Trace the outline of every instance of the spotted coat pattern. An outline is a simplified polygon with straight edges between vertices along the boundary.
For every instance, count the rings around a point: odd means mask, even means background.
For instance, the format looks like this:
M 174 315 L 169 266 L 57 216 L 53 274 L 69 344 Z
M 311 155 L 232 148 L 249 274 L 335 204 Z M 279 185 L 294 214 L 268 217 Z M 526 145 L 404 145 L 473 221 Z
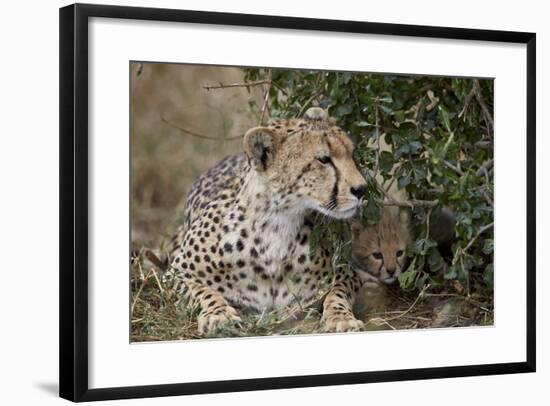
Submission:
M 353 272 L 333 271 L 331 264 L 331 253 L 325 248 L 311 249 L 310 239 L 317 211 L 329 213 L 341 207 L 344 212 L 352 214 L 359 201 L 352 191 L 362 187 L 364 182 L 351 158 L 351 144 L 344 133 L 320 113 L 320 118 L 308 111 L 304 119 L 280 120 L 245 137 L 245 154 L 229 156 L 201 175 L 195 182 L 187 198 L 184 223 L 174 236 L 169 273 L 181 283 L 182 293 L 199 306 L 198 326 L 199 332 L 206 333 L 213 331 L 221 324 L 240 321 L 239 310 L 243 308 L 261 311 L 281 310 L 298 302 L 307 303 L 318 293 L 321 286 L 332 286 L 324 299 L 323 323 L 327 331 L 359 330 L 363 324 L 352 315 L 353 296 L 361 283 Z M 329 165 L 325 156 L 319 158 L 316 143 L 333 158 Z M 326 204 L 318 197 L 312 198 L 314 188 L 320 188 L 316 193 L 327 194 Z M 305 148 L 296 159 L 289 159 L 297 145 Z M 314 200 L 325 204 L 316 210 Z

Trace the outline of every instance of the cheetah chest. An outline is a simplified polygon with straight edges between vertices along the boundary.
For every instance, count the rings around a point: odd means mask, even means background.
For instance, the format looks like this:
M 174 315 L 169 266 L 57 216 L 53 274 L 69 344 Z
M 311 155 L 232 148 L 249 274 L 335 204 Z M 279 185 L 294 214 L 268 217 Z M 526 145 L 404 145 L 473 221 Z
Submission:
M 331 277 L 328 252 L 319 249 L 312 252 L 310 248 L 310 238 L 312 223 L 303 216 L 294 216 L 284 213 L 257 212 L 252 208 L 241 205 L 239 201 L 234 201 L 225 213 L 217 212 L 197 221 L 188 231 L 183 244 L 183 265 L 185 278 L 190 278 L 201 284 L 205 284 L 221 293 L 232 305 L 254 309 L 258 311 L 282 309 L 296 302 L 305 305 L 316 297 L 322 285 Z

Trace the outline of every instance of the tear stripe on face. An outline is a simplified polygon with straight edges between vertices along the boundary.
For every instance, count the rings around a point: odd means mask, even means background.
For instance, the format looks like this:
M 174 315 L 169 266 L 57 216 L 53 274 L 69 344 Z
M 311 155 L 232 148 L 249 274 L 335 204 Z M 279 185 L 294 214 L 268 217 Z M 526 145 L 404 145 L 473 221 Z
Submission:
M 359 277 L 362 281 L 363 283 L 372 282 L 376 283 L 377 284 L 382 284 L 381 280 L 376 276 L 369 271 L 364 269 L 352 258 L 351 265 L 352 269 Z

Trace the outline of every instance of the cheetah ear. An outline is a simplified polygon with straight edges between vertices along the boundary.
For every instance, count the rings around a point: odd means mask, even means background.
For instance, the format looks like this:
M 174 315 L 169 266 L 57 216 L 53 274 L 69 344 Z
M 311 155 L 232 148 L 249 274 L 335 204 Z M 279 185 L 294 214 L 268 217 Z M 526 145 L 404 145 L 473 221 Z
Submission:
M 278 136 L 271 130 L 265 127 L 256 127 L 247 131 L 244 137 L 244 151 L 251 160 L 258 171 L 265 171 L 272 162 L 279 144 Z

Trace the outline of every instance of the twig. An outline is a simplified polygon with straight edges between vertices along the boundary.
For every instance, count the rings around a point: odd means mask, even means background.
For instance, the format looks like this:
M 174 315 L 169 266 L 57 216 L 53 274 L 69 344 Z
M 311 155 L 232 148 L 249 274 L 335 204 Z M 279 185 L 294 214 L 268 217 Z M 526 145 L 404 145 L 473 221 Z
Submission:
M 143 65 L 142 63 L 138 63 L 137 65 L 136 72 L 136 76 L 140 76 L 142 73 L 143 69 Z
M 446 157 L 448 149 L 454 138 L 455 134 L 455 133 L 451 131 L 447 140 L 443 148 L 442 154 L 441 155 L 443 159 Z
M 314 92 L 311 96 L 302 106 L 298 113 L 297 117 L 302 117 L 302 116 L 313 100 L 321 94 L 320 92 Z
M 447 167 L 451 169 L 457 173 L 458 175 L 463 176 L 464 174 L 464 173 L 459 167 L 454 165 L 450 162 L 446 160 L 443 160 L 442 163 Z
M 386 193 L 388 193 L 396 179 L 399 177 L 403 169 L 403 166 L 398 163 L 399 167 L 395 170 L 388 184 L 385 188 Z
M 474 78 L 473 85 L 472 90 L 473 90 L 476 98 L 484 114 L 484 116 L 487 122 L 490 126 L 492 131 L 494 128 L 494 123 L 492 115 L 487 106 L 482 96 L 481 91 L 479 80 L 475 79 Z
M 381 325 L 382 324 L 387 325 L 390 329 L 395 330 L 396 330 L 396 328 L 390 324 L 387 320 L 381 317 L 376 317 L 378 318 L 373 318 L 367 321 L 367 325 L 369 323 L 373 323 L 377 325 Z
M 132 313 L 133 315 L 135 306 L 143 289 L 147 282 L 149 277 L 151 276 L 151 270 L 145 277 L 143 280 L 141 285 L 132 303 L 131 308 L 131 315 Z
M 480 235 L 486 231 L 490 229 L 494 226 L 494 222 L 492 222 L 480 228 L 478 232 L 469 242 L 462 251 L 462 253 L 465 253 L 473 244 Z
M 494 205 L 493 201 L 489 195 L 488 194 L 484 187 L 483 187 L 479 189 L 480 193 L 485 200 L 489 206 L 494 207 Z
M 494 222 L 492 222 L 480 228 L 476 234 L 468 243 L 463 249 L 458 249 L 453 259 L 452 264 L 455 265 L 459 260 L 462 261 L 463 259 L 464 254 L 470 249 L 473 244 L 479 237 L 482 234 L 486 231 L 490 229 L 494 226 Z
M 390 196 L 388 191 L 384 189 L 378 181 L 375 176 L 371 175 L 368 170 L 363 170 L 365 171 L 361 171 L 366 177 L 371 179 L 374 183 L 377 189 L 384 195 L 384 199 L 375 199 L 376 203 L 386 206 L 392 206 L 405 207 L 414 209 L 414 207 L 432 207 L 436 206 L 440 201 L 437 199 L 429 201 L 427 200 L 419 200 L 413 199 L 405 201 L 399 201 Z M 363 201 L 365 205 L 368 201 Z
M 449 297 L 458 298 L 474 305 L 478 307 L 482 310 L 486 312 L 492 313 L 494 311 L 490 309 L 489 309 L 482 303 L 471 298 L 471 296 L 465 296 L 460 294 L 446 293 L 426 293 L 425 296 L 428 297 Z
M 492 190 L 490 183 L 489 174 L 487 167 L 483 166 L 479 169 L 483 169 L 484 177 L 485 175 L 485 185 L 479 188 L 479 190 L 482 196 L 491 207 L 494 207 L 493 201 L 488 192 Z
M 236 136 L 232 137 L 222 138 L 211 137 L 190 131 L 171 122 L 164 117 L 162 115 L 161 120 L 161 121 L 174 128 L 184 133 L 198 138 L 211 140 L 218 141 L 223 141 L 239 139 L 243 137 L 243 135 Z
M 375 107 L 375 134 L 377 147 L 375 164 L 374 173 L 375 177 L 378 174 L 379 170 L 380 150 L 380 141 L 379 120 L 378 105 L 376 102 Z
M 265 92 L 264 98 L 264 102 L 262 106 L 259 123 L 259 125 L 262 125 L 267 108 L 269 98 L 269 94 L 271 89 L 272 81 L 272 69 L 268 69 L 268 78 L 266 82 L 268 86 Z
M 461 111 L 458 116 L 460 118 L 465 114 L 470 104 L 471 100 L 475 95 L 475 92 L 473 86 L 472 88 L 466 97 L 465 100 L 463 109 Z M 464 120 L 465 122 L 466 118 L 464 115 Z
M 241 83 L 235 83 L 225 84 L 221 83 L 218 85 L 210 85 L 206 84 L 202 87 L 207 90 L 223 89 L 228 88 L 243 87 L 250 88 L 248 87 L 260 86 L 266 84 L 270 84 L 271 86 L 271 79 L 267 80 L 260 80 L 251 82 Z
M 417 297 L 407 310 L 406 310 L 400 314 L 386 319 L 382 319 L 387 322 L 402 318 L 403 317 L 412 311 L 417 304 L 420 299 L 424 297 L 426 292 L 431 286 L 431 284 L 426 284 L 419 293 Z
M 426 233 L 425 240 L 429 240 L 428 239 L 430 235 L 430 219 L 433 207 L 432 209 L 431 207 L 428 211 L 426 218 Z
M 482 149 L 491 149 L 493 144 L 492 141 L 479 141 L 475 143 L 474 142 L 474 147 Z
M 164 290 L 161 283 L 159 278 L 158 277 L 157 273 L 152 267 L 151 272 L 152 272 L 161 293 L 162 294 L 164 294 Z
M 494 163 L 494 160 L 492 159 L 489 160 L 483 163 L 477 171 L 476 174 L 478 177 L 483 175 L 486 171 L 492 167 Z
M 385 320 L 390 321 L 395 320 L 405 316 L 406 315 L 411 312 L 421 298 L 423 298 L 426 292 L 431 286 L 431 284 L 426 284 L 419 293 L 417 297 L 410 307 L 401 314 L 390 318 Z
M 392 198 L 387 199 L 375 199 L 376 203 L 386 206 L 393 206 L 404 207 L 409 208 L 422 207 L 432 208 L 439 204 L 439 199 L 431 200 L 418 200 L 414 199 L 406 201 L 399 201 Z

